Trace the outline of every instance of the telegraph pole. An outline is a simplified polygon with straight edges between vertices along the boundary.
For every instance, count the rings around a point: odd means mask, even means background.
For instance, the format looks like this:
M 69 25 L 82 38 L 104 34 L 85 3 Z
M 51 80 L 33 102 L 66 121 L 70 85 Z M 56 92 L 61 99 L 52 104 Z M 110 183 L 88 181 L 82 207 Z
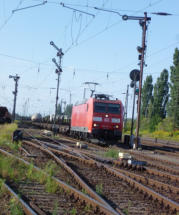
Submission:
M 57 113 L 58 100 L 59 96 L 58 98 L 59 92 L 59 88 L 60 76 L 62 71 L 61 64 L 62 58 L 64 54 L 64 52 L 63 54 L 61 47 L 60 49 L 55 45 L 53 41 L 51 41 L 50 44 L 51 45 L 57 50 L 57 55 L 59 58 L 59 63 L 57 63 L 55 58 L 52 59 L 52 61 L 56 66 L 57 67 L 56 71 L 55 71 L 58 76 L 57 79 L 57 84 L 56 99 L 55 110 L 54 123 L 54 127 L 55 129 L 55 125 Z
M 133 132 L 134 118 L 135 102 L 135 99 L 136 95 L 135 97 L 136 93 L 136 81 L 134 81 L 134 90 L 133 99 L 133 103 L 132 116 L 131 129 L 131 142 L 133 145 L 132 138 Z
M 71 106 L 72 101 L 71 103 L 72 99 L 72 94 L 70 90 L 70 96 L 69 103 Z
M 136 132 L 136 136 L 137 140 L 134 146 L 134 148 L 138 148 L 138 147 L 140 144 L 139 132 L 140 124 L 140 119 L 141 101 L 142 84 L 143 74 L 143 68 L 145 64 L 144 58 L 145 56 L 146 45 L 145 43 L 146 39 L 147 23 L 147 22 L 151 20 L 151 17 L 147 17 L 147 12 L 144 12 L 144 17 L 140 17 L 124 15 L 122 16 L 123 20 L 138 20 L 140 25 L 141 25 L 142 29 L 142 47 L 137 47 L 138 51 L 142 54 L 140 56 L 139 54 L 140 66 L 140 71 L 139 88 L 138 104 L 137 109 L 137 121 Z
M 127 115 L 128 103 L 129 89 L 129 85 L 127 85 L 127 88 L 125 102 L 124 115 L 124 128 L 126 128 L 127 120 Z
M 140 122 L 140 118 L 141 100 L 142 83 L 143 73 L 143 68 L 145 64 L 144 61 L 145 52 L 146 48 L 145 42 L 146 36 L 147 26 L 147 22 L 151 20 L 151 17 L 147 17 L 147 12 L 144 12 L 144 17 L 137 16 L 133 16 L 123 15 L 116 11 L 100 8 L 94 7 L 94 9 L 101 10 L 107 12 L 111 12 L 116 14 L 120 16 L 121 16 L 124 21 L 131 20 L 138 20 L 140 25 L 142 26 L 142 47 L 139 47 L 141 52 L 140 59 L 140 74 L 139 91 L 138 106 L 137 125 L 136 130 L 137 142 L 134 148 L 138 148 L 138 146 L 140 143 L 139 134 Z M 160 13 L 155 13 L 153 14 L 160 15 L 171 15 L 171 14 L 159 12 Z
M 146 47 L 145 41 L 146 41 L 147 22 L 150 19 L 147 17 L 147 13 L 145 11 L 144 15 L 144 19 L 142 20 L 140 20 L 140 24 L 142 27 L 142 48 L 140 64 L 140 72 L 139 89 L 138 103 L 137 107 L 138 111 L 137 112 L 137 118 L 136 133 L 137 143 L 136 147 L 137 149 L 140 143 L 139 135 L 140 123 L 140 119 L 141 103 L 141 99 L 142 87 L 143 73 L 143 69 L 145 64 L 144 60 Z
M 12 121 L 16 120 L 15 119 L 16 104 L 18 89 L 18 81 L 20 78 L 16 73 L 16 76 L 9 75 L 9 78 L 13 78 L 15 82 L 15 89 L 12 93 L 14 94 L 14 99 L 13 108 L 12 117 Z

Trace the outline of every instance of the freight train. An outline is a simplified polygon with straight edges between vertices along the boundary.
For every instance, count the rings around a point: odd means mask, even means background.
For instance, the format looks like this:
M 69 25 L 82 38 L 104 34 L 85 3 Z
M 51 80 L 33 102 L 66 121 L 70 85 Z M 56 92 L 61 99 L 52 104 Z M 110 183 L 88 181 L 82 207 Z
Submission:
M 80 104 L 73 106 L 72 110 L 71 119 L 66 119 L 63 117 L 57 117 L 54 127 L 54 121 L 49 119 L 51 117 L 46 117 L 42 119 L 42 123 L 34 123 L 37 125 L 44 128 L 47 128 L 54 131 L 67 134 L 71 136 L 79 139 L 83 139 L 88 140 L 86 139 L 110 140 L 114 139 L 121 140 L 122 136 L 123 122 L 123 105 L 121 101 L 117 99 L 115 100 L 111 100 L 110 97 L 104 94 L 95 94 L 94 97 L 89 98 L 88 100 Z
M 0 106 L 0 124 L 9 123 L 11 123 L 12 120 L 11 115 L 8 111 L 7 107 Z
M 72 136 L 76 136 L 81 138 L 84 139 L 88 138 L 109 139 L 118 139 L 120 140 L 122 136 L 123 122 L 123 105 L 121 101 L 117 99 L 115 100 L 110 100 L 110 97 L 104 94 L 95 94 L 95 98 L 90 98 L 84 103 L 74 106 L 73 105 L 71 120 L 70 133 Z

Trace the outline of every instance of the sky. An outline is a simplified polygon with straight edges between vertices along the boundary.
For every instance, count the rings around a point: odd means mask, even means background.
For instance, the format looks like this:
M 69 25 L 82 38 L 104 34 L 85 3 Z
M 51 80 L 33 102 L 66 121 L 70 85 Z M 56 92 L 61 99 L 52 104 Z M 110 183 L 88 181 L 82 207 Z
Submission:
M 125 103 L 125 93 L 128 85 L 131 81 L 129 75 L 131 70 L 135 69 L 139 69 L 138 62 L 138 55 L 136 47 L 141 46 L 142 38 L 142 29 L 137 20 L 131 20 L 123 21 L 120 15 L 141 16 L 146 12 L 151 19 L 147 29 L 146 43 L 147 47 L 143 79 L 144 81 L 147 75 L 152 75 L 154 83 L 164 68 L 170 70 L 173 60 L 174 49 L 179 46 L 179 30 L 178 26 L 179 20 L 179 0 L 101 0 L 97 1 L 93 0 L 64 0 L 63 2 L 66 7 L 63 7 L 58 0 L 50 0 L 45 4 L 34 7 L 29 7 L 43 3 L 43 0 L 0 0 L 0 106 L 7 106 L 11 112 L 13 105 L 13 93 L 15 85 L 13 79 L 9 79 L 9 75 L 19 75 L 17 102 L 16 110 L 18 114 L 29 115 L 39 112 L 43 115 L 54 114 L 57 80 L 56 68 L 51 59 L 55 57 L 58 62 L 57 51 L 49 44 L 52 40 L 64 53 L 62 61 L 62 69 L 59 94 L 59 101 L 66 101 L 67 105 L 70 101 L 70 93 L 72 103 L 75 104 L 82 101 L 84 88 L 89 87 L 83 82 L 97 82 L 96 92 L 109 94 Z M 128 116 L 131 116 L 132 108 L 132 95 L 133 89 L 129 88 L 129 99 Z M 171 16 L 159 16 L 152 14 L 154 12 L 166 12 L 172 14 Z M 118 14 L 94 9 L 94 7 L 101 8 L 118 12 Z M 86 99 L 90 94 L 90 90 L 86 89 Z

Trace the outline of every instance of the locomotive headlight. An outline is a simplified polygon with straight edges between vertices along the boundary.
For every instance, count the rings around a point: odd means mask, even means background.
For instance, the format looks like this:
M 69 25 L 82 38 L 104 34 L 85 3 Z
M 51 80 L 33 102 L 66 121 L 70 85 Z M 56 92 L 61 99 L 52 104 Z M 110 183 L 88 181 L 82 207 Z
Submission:
M 105 117 L 108 117 L 108 114 L 106 114 Z
M 98 127 L 99 125 L 95 123 L 93 125 L 94 127 Z
M 119 128 L 118 124 L 117 126 L 116 124 L 116 128 Z

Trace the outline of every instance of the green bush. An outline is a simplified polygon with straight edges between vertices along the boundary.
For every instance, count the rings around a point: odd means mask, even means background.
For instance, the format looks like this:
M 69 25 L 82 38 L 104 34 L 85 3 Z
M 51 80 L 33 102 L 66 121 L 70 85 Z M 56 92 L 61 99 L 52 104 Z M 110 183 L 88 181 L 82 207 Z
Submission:
M 11 198 L 10 203 L 10 210 L 12 215 L 24 215 L 23 211 L 19 203 L 15 198 Z
M 119 150 L 113 149 L 109 149 L 109 150 L 105 152 L 104 156 L 107 157 L 113 158 L 117 159 L 118 157 Z
M 21 142 L 17 143 L 12 143 L 12 136 L 13 132 L 17 129 L 17 124 L 13 123 L 14 124 L 10 124 L 0 125 L 0 144 L 1 146 L 5 146 L 13 150 L 13 151 L 17 151 L 21 145 Z
M 104 194 L 103 193 L 103 184 L 97 184 L 96 187 L 96 193 L 98 193 L 100 195 Z
M 149 128 L 150 121 L 149 118 L 142 118 L 140 124 L 140 128 L 143 132 L 143 130 L 148 130 Z
M 173 120 L 170 118 L 166 118 L 164 119 L 156 126 L 156 130 L 160 131 L 161 130 L 169 132 L 172 132 L 173 130 Z
M 9 124 L 1 125 L 0 128 L 0 143 L 5 142 L 11 142 L 12 138 L 13 131 L 14 132 L 17 128 L 17 124 L 13 123 L 14 124 Z

